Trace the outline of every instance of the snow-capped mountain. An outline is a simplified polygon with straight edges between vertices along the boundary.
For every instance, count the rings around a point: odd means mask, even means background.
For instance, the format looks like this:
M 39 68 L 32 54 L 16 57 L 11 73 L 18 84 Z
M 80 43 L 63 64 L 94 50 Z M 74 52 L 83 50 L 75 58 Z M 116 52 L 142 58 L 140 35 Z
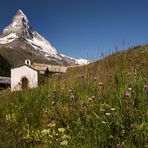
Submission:
M 36 61 L 41 61 L 45 63 L 52 63 L 68 65 L 77 65 L 86 64 L 87 62 L 87 60 L 82 60 L 84 59 L 78 60 L 74 59 L 59 53 L 56 48 L 55 48 L 42 36 L 37 32 L 32 29 L 29 23 L 29 21 L 25 15 L 21 10 L 18 10 L 16 14 L 13 18 L 12 23 L 8 26 L 4 28 L 2 35 L 0 35 L 0 48 L 5 48 L 8 50 L 9 48 L 9 52 L 13 51 L 13 53 L 19 52 L 22 56 L 23 53 L 24 57 L 22 58 L 31 58 L 31 60 Z M 3 53 L 1 52 L 0 52 L 1 55 Z

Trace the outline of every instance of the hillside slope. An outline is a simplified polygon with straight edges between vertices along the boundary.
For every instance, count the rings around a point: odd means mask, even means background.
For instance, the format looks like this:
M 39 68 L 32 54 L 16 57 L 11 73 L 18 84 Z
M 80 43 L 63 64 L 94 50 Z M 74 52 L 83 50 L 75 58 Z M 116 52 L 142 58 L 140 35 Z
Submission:
M 8 64 L 8 62 L 4 57 L 0 55 L 0 76 L 10 76 L 10 70 L 12 66 L 9 62 Z
M 2 96 L 12 100 L 9 103 L 8 107 L 2 110 L 0 115 L 1 119 L 0 126 L 0 143 L 2 147 L 14 147 L 18 146 L 31 147 L 75 147 L 73 148 L 82 147 L 86 148 L 97 147 L 103 148 L 118 147 L 148 147 L 148 108 L 147 110 L 148 102 L 148 68 L 147 70 L 148 62 L 148 45 L 138 46 L 125 51 L 122 51 L 103 58 L 99 61 L 82 67 L 70 68 L 68 72 L 62 76 L 57 76 L 49 80 L 46 84 L 35 89 L 26 91 L 24 92 L 12 93 L 8 95 L 2 95 Z M 7 94 L 9 92 L 3 92 Z

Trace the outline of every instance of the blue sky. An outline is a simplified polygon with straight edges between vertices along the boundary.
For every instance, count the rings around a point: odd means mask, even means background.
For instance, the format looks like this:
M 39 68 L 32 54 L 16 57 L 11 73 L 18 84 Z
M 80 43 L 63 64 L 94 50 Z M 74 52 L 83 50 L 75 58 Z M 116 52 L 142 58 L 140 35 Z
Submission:
M 25 13 L 28 18 L 33 29 L 36 30 L 48 40 L 49 40 L 51 44 L 57 48 L 59 52 L 77 58 L 83 57 L 84 58 L 94 59 L 98 59 L 101 52 L 108 54 L 115 50 L 115 46 L 121 49 L 125 49 L 129 47 L 141 44 L 144 44 L 148 42 L 148 0 L 0 0 L 0 32 L 2 32 L 2 29 L 10 23 L 17 10 L 20 9 Z

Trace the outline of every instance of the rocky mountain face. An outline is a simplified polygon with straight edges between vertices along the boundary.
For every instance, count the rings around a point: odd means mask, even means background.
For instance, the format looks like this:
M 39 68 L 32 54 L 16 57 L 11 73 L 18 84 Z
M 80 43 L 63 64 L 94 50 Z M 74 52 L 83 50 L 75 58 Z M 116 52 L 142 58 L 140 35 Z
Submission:
M 51 64 L 73 65 L 83 65 L 88 63 L 88 61 L 83 59 L 78 60 L 64 55 L 59 53 L 56 48 L 55 48 L 42 36 L 37 32 L 32 29 L 27 18 L 24 13 L 20 10 L 18 10 L 16 14 L 13 18 L 12 23 L 8 26 L 4 28 L 3 32 L 0 36 L 0 54 L 6 58 L 11 64 L 15 66 L 21 64 L 23 64 L 25 59 L 30 59 L 34 62 L 37 62 Z

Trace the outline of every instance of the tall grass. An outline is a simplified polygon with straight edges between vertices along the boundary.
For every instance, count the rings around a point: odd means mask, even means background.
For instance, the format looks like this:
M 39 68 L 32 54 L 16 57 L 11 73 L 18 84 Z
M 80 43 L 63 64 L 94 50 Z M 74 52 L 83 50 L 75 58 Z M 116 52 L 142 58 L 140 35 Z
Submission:
M 95 147 L 99 148 L 116 147 L 128 147 L 137 148 L 148 147 L 148 95 L 147 62 L 148 54 L 144 47 L 140 47 L 128 51 L 115 54 L 105 58 L 98 62 L 82 67 L 72 68 L 64 76 L 58 76 L 49 80 L 46 84 L 35 89 L 17 93 L 10 97 L 11 100 L 8 104 L 7 108 L 3 108 L 1 111 L 0 128 L 0 139 L 1 147 L 75 147 L 79 147 L 90 148 Z

